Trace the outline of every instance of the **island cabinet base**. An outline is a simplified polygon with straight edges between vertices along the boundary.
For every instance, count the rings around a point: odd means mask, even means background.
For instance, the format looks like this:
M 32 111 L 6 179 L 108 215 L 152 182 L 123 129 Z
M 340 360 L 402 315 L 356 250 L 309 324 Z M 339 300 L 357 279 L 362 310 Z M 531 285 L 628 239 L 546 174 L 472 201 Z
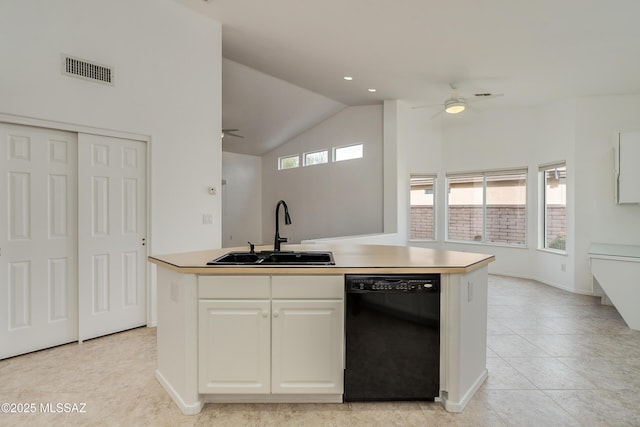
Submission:
M 464 274 L 441 275 L 441 320 L 440 399 L 448 412 L 462 412 L 472 397 L 488 376 L 486 365 L 488 278 L 488 267 L 483 267 Z
M 244 283 L 241 276 L 231 276 L 230 287 L 215 287 L 224 276 L 192 274 L 161 267 L 157 269 L 158 297 L 157 356 L 156 378 L 185 415 L 198 414 L 206 403 L 222 402 L 251 403 L 337 403 L 343 401 L 344 337 L 344 278 L 342 274 L 297 276 L 251 275 Z M 483 265 L 470 271 L 450 274 L 441 273 L 440 372 L 440 400 L 448 412 L 462 412 L 486 377 L 487 267 Z M 244 363 L 253 364 L 249 369 L 239 369 L 231 359 L 233 352 L 217 351 L 215 343 L 221 329 L 209 328 L 217 321 L 224 321 L 231 332 L 235 326 L 256 336 L 255 353 L 248 353 L 244 350 L 240 358 Z M 225 334 L 218 345 L 245 347 L 250 343 L 242 337 L 237 342 Z M 257 344 L 268 335 L 266 344 Z M 264 322 L 269 323 L 269 328 L 261 326 Z M 247 295 L 237 295 L 238 289 Z M 219 369 L 228 364 L 229 370 Z M 243 390 L 243 384 L 251 385 Z

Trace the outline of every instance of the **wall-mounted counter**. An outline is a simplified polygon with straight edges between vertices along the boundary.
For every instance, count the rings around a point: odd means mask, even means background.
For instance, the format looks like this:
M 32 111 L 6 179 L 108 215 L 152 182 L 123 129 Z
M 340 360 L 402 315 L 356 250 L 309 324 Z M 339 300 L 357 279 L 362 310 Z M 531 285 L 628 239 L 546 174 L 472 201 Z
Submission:
M 617 310 L 631 329 L 640 330 L 640 311 L 637 305 L 640 300 L 640 246 L 594 243 L 590 246 L 589 253 L 592 274 Z
M 441 273 L 440 366 L 440 399 L 448 411 L 461 412 L 486 378 L 487 266 L 495 257 L 488 255 L 399 246 L 363 245 L 311 245 L 286 245 L 286 250 L 307 251 L 332 251 L 336 265 L 326 266 L 208 266 L 207 262 L 228 252 L 247 248 L 234 248 L 148 257 L 157 266 L 158 300 L 158 362 L 156 377 L 185 414 L 198 413 L 206 402 L 341 402 L 343 393 L 344 345 L 344 274 L 394 274 Z M 308 309 L 316 314 L 300 321 L 293 320 L 283 329 L 281 314 L 288 305 L 296 307 L 295 313 L 303 317 Z M 287 338 L 310 336 L 332 336 L 321 345 L 307 340 L 305 346 L 293 345 Z M 232 353 L 223 351 L 230 346 L 245 349 Z

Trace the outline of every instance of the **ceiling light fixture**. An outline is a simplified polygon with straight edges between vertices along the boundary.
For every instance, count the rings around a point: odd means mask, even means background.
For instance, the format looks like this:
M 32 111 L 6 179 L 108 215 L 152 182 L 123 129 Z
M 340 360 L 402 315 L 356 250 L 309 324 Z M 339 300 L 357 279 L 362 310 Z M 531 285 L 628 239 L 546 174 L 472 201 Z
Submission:
M 374 88 L 369 88 L 368 91 L 372 93 L 376 92 L 376 89 Z
M 353 77 L 349 76 L 344 76 L 344 78 L 343 76 L 344 80 L 348 81 L 352 81 L 353 79 Z
M 450 114 L 457 114 L 465 110 L 466 106 L 465 102 L 459 99 L 452 99 L 454 98 L 447 100 L 445 103 L 445 112 L 449 113 Z

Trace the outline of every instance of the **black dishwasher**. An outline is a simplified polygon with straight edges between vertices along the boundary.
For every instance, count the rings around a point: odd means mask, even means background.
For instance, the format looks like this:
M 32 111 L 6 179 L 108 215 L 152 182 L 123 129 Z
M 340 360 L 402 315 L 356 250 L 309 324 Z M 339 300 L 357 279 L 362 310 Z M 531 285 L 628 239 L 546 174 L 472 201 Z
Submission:
M 346 310 L 345 317 L 346 352 L 344 401 L 431 400 L 439 396 L 440 332 L 440 274 L 358 275 L 347 274 L 345 280 Z

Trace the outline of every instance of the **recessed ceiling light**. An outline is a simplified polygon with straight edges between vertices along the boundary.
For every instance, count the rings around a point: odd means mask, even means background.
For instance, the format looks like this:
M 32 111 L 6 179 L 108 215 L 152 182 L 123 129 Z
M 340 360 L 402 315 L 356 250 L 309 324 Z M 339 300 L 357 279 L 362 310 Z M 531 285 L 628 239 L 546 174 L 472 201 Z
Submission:
M 349 76 L 344 76 L 344 80 L 351 81 L 353 80 L 353 77 Z
M 372 93 L 377 91 L 376 90 L 375 88 L 374 88 L 369 88 L 368 91 Z

